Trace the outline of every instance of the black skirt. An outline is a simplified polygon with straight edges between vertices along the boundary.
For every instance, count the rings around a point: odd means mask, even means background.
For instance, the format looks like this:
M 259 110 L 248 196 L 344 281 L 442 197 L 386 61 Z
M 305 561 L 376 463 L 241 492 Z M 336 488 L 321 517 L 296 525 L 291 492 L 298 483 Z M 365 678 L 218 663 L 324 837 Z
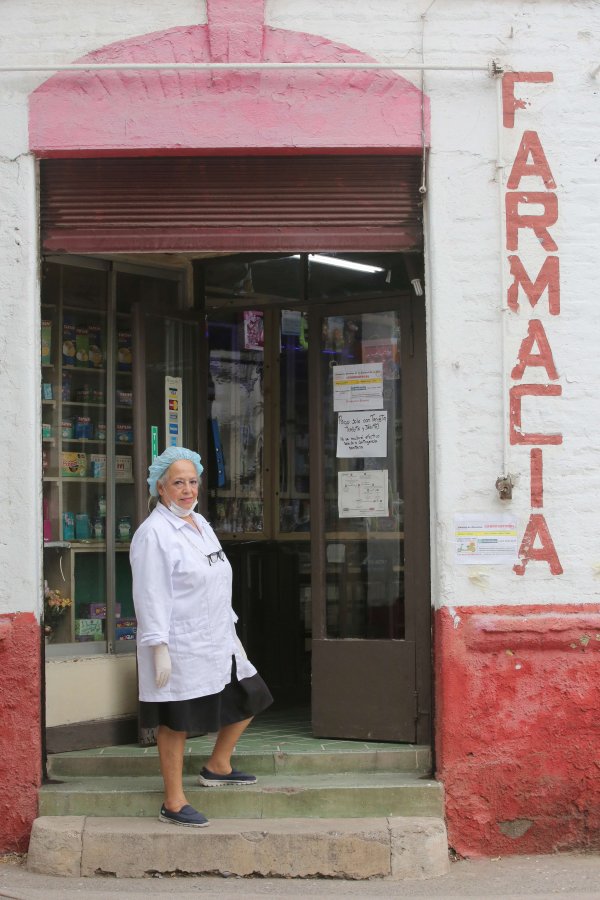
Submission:
M 232 657 L 231 681 L 219 693 L 180 701 L 152 702 L 140 701 L 140 728 L 145 729 L 155 729 L 160 725 L 164 725 L 175 731 L 193 734 L 214 733 L 224 726 L 236 723 L 255 716 L 271 705 L 273 698 L 266 684 L 258 674 L 239 680 L 237 678 L 235 657 Z

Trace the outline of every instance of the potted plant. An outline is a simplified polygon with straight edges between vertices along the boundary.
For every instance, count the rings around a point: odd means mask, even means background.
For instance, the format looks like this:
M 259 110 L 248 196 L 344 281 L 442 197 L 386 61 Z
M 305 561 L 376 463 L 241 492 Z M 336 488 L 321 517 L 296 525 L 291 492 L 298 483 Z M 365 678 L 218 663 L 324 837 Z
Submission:
M 72 600 L 68 597 L 64 597 L 58 589 L 53 589 L 49 588 L 48 582 L 44 581 L 44 615 L 43 624 L 45 637 L 47 641 L 52 641 L 58 626 L 62 617 L 72 604 Z

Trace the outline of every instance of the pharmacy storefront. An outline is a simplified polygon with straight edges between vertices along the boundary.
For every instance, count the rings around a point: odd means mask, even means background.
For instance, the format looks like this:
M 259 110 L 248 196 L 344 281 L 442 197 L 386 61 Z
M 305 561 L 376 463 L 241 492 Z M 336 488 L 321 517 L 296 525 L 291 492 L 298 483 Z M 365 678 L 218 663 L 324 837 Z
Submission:
M 422 201 L 423 156 L 427 139 L 428 107 L 419 90 L 395 73 L 350 73 L 366 91 L 381 80 L 387 88 L 356 109 L 345 72 L 326 75 L 335 94 L 335 120 L 316 139 L 313 117 L 326 100 L 322 81 L 299 87 L 284 69 L 272 73 L 282 92 L 303 109 L 291 156 L 282 145 L 286 122 L 277 103 L 267 144 L 257 147 L 259 124 L 250 82 L 239 87 L 233 66 L 226 101 L 245 111 L 246 127 L 215 135 L 198 126 L 210 112 L 213 122 L 223 107 L 222 83 L 211 74 L 177 74 L 180 98 L 195 114 L 159 149 L 156 127 L 167 112 L 158 71 L 144 74 L 149 107 L 143 109 L 134 145 L 114 141 L 139 99 L 117 72 L 102 72 L 102 94 L 82 106 L 72 87 L 83 77 L 94 92 L 97 72 L 56 74 L 31 95 L 30 136 L 40 163 L 42 410 L 47 751 L 56 751 L 136 739 L 135 620 L 128 555 L 132 533 L 147 514 L 146 473 L 153 456 L 172 444 L 199 447 L 206 466 L 201 503 L 234 565 L 234 598 L 242 639 L 282 708 L 310 704 L 314 732 L 325 736 L 429 743 L 432 735 L 429 580 L 428 451 Z M 163 36 L 181 60 L 204 41 L 206 60 L 211 60 L 210 28 Z M 268 33 L 274 59 L 307 50 L 304 35 Z M 90 55 L 90 65 L 118 55 L 125 62 L 131 49 L 124 44 Z M 88 149 L 82 148 L 79 114 L 86 116 Z M 258 18 L 244 39 L 251 41 L 264 29 Z M 345 61 L 346 52 L 331 44 L 330 59 Z M 188 142 L 188 151 L 174 155 L 172 146 Z M 146 46 L 153 55 L 158 37 L 152 34 Z M 403 110 L 401 133 L 396 134 L 398 108 Z M 264 96 L 259 107 L 263 118 L 270 100 Z
M 169 444 L 199 447 L 206 467 L 201 501 L 235 568 L 234 596 L 243 640 L 282 708 L 311 702 L 314 733 L 334 737 L 423 742 L 430 741 L 428 571 L 426 378 L 419 156 L 312 157 L 202 157 L 150 160 L 44 160 L 41 165 L 42 239 L 46 247 L 42 283 L 42 370 L 44 522 L 44 575 L 46 583 L 47 748 L 52 751 L 136 738 L 135 625 L 128 554 L 132 533 L 147 514 L 146 467 Z M 211 236 L 185 234 L 191 220 L 205 221 L 214 209 Z M 238 252 L 256 238 L 249 207 L 261 221 L 262 252 Z M 153 246 L 181 244 L 176 253 L 150 252 L 144 229 L 153 225 Z M 178 214 L 170 225 L 158 225 L 175 196 Z M 390 715 L 390 670 L 402 673 L 394 688 Z M 348 198 L 362 205 L 361 214 L 347 212 Z M 349 689 L 355 700 L 351 712 L 343 701 Z M 138 218 L 125 235 L 112 233 Z
M 449 840 L 460 855 L 486 855 L 598 846 L 600 814 L 596 751 L 600 632 L 596 497 L 600 477 L 597 355 L 589 337 L 598 329 L 595 209 L 600 201 L 593 120 L 598 80 L 597 3 L 374 0 L 366 6 L 330 0 L 177 0 L 172 5 L 105 3 L 109 16 L 74 5 L 68 18 L 40 19 L 29 6 L 6 0 L 7 70 L 1 72 L 3 230 L 0 234 L 2 389 L 6 411 L 0 446 L 6 476 L 0 483 L 6 530 L 0 544 L 0 711 L 14 752 L 0 759 L 2 843 L 7 850 L 26 847 L 47 751 L 151 739 L 137 733 L 136 632 L 128 554 L 132 533 L 147 514 L 146 466 L 169 443 L 198 447 L 205 463 L 201 502 L 232 562 L 241 637 L 281 707 L 310 707 L 313 732 L 326 737 L 435 745 L 435 776 L 443 783 Z

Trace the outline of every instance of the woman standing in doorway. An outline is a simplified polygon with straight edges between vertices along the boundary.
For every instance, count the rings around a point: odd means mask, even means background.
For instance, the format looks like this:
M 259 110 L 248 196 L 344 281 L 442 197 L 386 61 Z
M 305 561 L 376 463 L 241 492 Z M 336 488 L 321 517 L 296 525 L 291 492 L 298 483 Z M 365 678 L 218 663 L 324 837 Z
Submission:
M 232 572 L 217 537 L 205 518 L 195 512 L 202 466 L 199 454 L 184 448 L 170 446 L 150 465 L 148 482 L 153 510 L 132 538 L 130 556 L 133 579 L 133 596 L 138 625 L 137 642 L 141 727 L 158 729 L 158 747 L 165 798 L 158 818 L 164 822 L 195 827 L 209 825 L 207 818 L 187 803 L 183 787 L 183 761 L 187 733 L 218 732 L 213 751 L 198 779 L 203 786 L 256 783 L 256 777 L 231 768 L 231 756 L 237 741 L 255 715 L 273 703 L 271 693 L 246 656 L 235 630 L 236 617 L 231 604 Z

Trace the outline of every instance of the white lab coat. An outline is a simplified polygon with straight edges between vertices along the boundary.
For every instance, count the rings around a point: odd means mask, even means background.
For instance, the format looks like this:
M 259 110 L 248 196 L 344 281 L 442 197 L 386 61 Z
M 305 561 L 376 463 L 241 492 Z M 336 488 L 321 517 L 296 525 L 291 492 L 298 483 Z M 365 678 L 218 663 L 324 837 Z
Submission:
M 130 557 L 133 579 L 133 597 L 137 620 L 137 650 L 140 701 L 177 701 L 219 693 L 231 679 L 232 656 L 235 655 L 238 680 L 256 674 L 256 670 L 248 660 L 234 630 L 237 618 L 231 606 L 232 570 L 228 560 L 217 560 L 211 564 L 206 555 L 222 548 L 209 523 L 199 514 L 193 513 L 201 534 L 159 502 L 156 508 L 136 531 L 131 542 Z M 167 643 L 172 663 L 172 674 L 167 684 L 160 689 L 155 686 L 154 646 Z

